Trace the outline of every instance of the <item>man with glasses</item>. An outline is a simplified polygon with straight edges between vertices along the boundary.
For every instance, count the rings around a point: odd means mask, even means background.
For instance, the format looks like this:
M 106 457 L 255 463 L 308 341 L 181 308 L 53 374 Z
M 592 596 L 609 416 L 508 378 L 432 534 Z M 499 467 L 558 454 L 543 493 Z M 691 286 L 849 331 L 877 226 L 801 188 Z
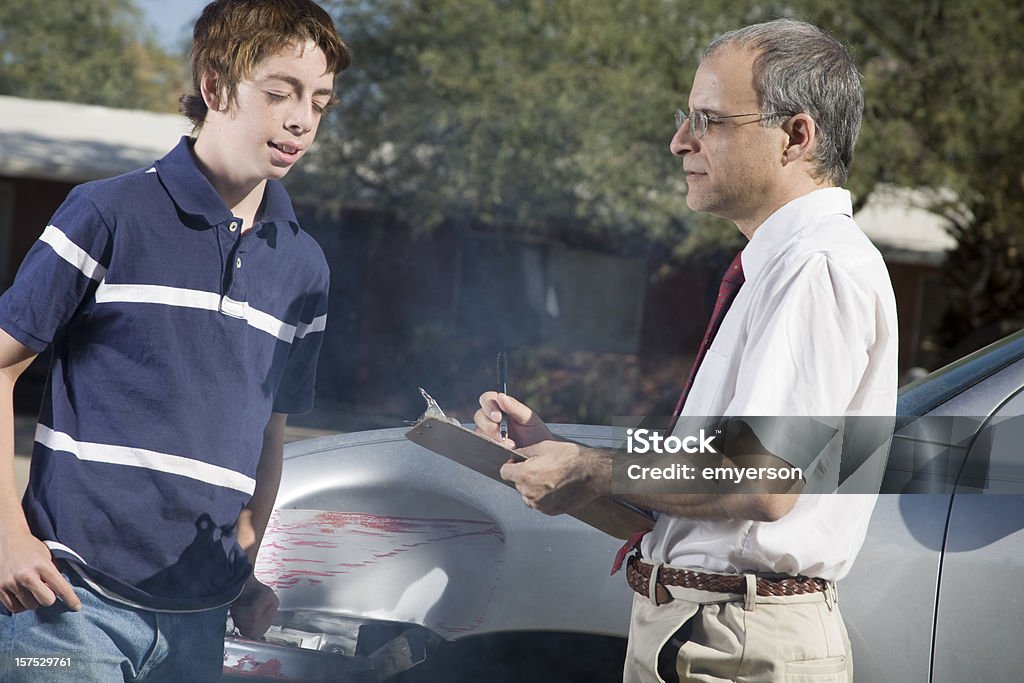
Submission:
M 781 20 L 747 27 L 715 39 L 695 73 L 687 111 L 679 111 L 670 148 L 686 175 L 688 207 L 731 220 L 750 242 L 729 268 L 706 336 L 678 405 L 674 436 L 684 437 L 687 421 L 718 415 L 740 420 L 761 450 L 731 458 L 735 463 L 802 467 L 805 476 L 796 484 L 764 481 L 752 488 L 696 487 L 665 493 L 636 493 L 620 497 L 659 513 L 654 530 L 643 538 L 626 574 L 635 592 L 625 673 L 625 681 L 852 681 L 851 647 L 838 608 L 835 582 L 846 575 L 863 541 L 874 501 L 871 495 L 813 495 L 814 468 L 822 463 L 765 430 L 756 416 L 817 416 L 894 415 L 897 383 L 896 309 L 891 283 L 881 256 L 853 221 L 851 197 L 842 187 L 848 177 L 864 101 L 857 69 L 845 47 L 816 27 L 797 21 Z M 528 459 L 503 466 L 502 475 L 516 485 L 527 505 L 555 515 L 613 492 L 612 475 L 623 454 L 555 438 L 532 410 L 507 395 L 487 392 L 474 419 L 481 431 L 496 438 L 501 410 L 508 414 L 509 445 Z M 675 458 L 700 468 L 700 454 Z

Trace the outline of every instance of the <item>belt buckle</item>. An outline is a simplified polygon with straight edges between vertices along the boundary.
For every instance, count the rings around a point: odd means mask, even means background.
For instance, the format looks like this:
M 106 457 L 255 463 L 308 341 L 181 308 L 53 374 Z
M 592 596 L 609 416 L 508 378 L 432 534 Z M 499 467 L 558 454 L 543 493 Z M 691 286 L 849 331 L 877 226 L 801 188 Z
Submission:
M 657 607 L 671 602 L 675 599 L 674 598 L 664 585 L 660 583 L 655 583 L 655 596 L 654 603 Z
M 630 582 L 630 587 L 643 596 L 649 599 L 657 607 L 671 602 L 674 598 L 664 585 L 657 580 L 661 563 L 651 566 L 650 575 L 646 580 L 646 586 L 642 585 L 645 580 L 642 572 L 639 568 L 640 558 L 636 553 L 627 559 L 627 577 L 630 570 L 635 573 L 637 581 L 643 588 L 639 589 Z

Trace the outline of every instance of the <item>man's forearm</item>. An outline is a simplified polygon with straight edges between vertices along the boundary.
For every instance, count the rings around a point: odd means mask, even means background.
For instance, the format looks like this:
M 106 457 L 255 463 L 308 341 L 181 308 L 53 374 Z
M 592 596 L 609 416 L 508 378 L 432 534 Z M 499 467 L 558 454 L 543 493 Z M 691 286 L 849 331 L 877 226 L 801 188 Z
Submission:
M 738 465 L 725 457 L 710 463 L 707 455 L 682 453 L 659 457 L 631 456 L 620 450 L 580 446 L 580 457 L 588 461 L 587 469 L 594 473 L 593 491 L 602 495 L 612 495 L 637 506 L 679 517 L 708 520 L 721 519 L 738 519 L 760 521 L 775 521 L 787 513 L 794 505 L 798 494 L 798 487 L 790 492 L 770 491 L 757 488 L 741 490 L 732 482 L 693 482 L 691 487 L 696 490 L 665 493 L 613 493 L 613 471 L 625 471 L 630 464 L 641 463 L 646 466 L 680 465 L 699 471 L 708 466 L 729 467 Z
M 667 494 L 621 495 L 614 496 L 636 506 L 661 512 L 674 516 L 703 520 L 713 520 L 724 519 L 758 521 L 777 521 L 792 509 L 799 494 L 783 494 L 773 493 L 751 494 Z

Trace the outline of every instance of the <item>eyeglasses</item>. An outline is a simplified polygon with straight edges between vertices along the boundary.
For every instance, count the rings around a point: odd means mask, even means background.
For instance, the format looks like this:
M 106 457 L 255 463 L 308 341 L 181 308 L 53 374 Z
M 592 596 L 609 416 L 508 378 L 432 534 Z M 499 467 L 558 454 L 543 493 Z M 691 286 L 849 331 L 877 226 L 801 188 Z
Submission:
M 696 110 L 689 113 L 680 109 L 675 112 L 674 116 L 677 130 L 681 127 L 686 120 L 690 120 L 691 126 L 691 132 L 695 138 L 699 139 L 705 136 L 710 123 L 719 123 L 726 119 L 750 116 L 760 116 L 761 118 L 779 116 L 793 116 L 791 112 L 760 112 L 731 115 L 714 115 L 701 110 Z

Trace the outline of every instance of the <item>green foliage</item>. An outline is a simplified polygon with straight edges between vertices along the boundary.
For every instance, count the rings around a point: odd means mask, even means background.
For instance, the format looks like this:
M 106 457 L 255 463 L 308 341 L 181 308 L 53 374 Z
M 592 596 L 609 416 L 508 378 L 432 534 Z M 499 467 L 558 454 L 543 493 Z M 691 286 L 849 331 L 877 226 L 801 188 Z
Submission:
M 400 210 L 401 216 L 422 229 L 447 221 L 499 230 L 556 233 L 568 241 L 591 240 L 614 250 L 642 243 L 675 244 L 688 215 L 683 202 L 683 184 L 678 162 L 667 152 L 674 109 L 683 105 L 699 50 L 713 34 L 729 25 L 725 14 L 708 21 L 681 3 L 653 0 L 619 3 L 578 0 L 444 0 L 427 2 L 336 0 L 332 5 L 354 50 L 355 64 L 340 80 L 343 105 L 338 129 L 327 132 L 325 168 L 343 168 L 342 186 L 349 195 Z M 326 181 L 337 190 L 337 177 Z
M 683 105 L 703 46 L 718 32 L 783 15 L 820 24 L 852 47 L 863 74 L 868 105 L 850 186 L 861 203 L 878 183 L 935 190 L 928 208 L 945 218 L 959 246 L 946 263 L 952 308 L 939 343 L 948 345 L 977 329 L 1020 318 L 1024 307 L 1024 178 L 1015 154 L 1024 144 L 1024 8 L 1006 0 L 893 3 L 887 0 L 754 2 L 650 0 L 325 0 L 354 49 L 355 65 L 340 78 L 341 113 L 323 125 L 317 162 L 292 184 L 296 191 L 388 208 L 421 230 L 446 222 L 501 231 L 539 233 L 615 251 L 668 253 L 699 259 L 737 238 L 731 225 L 687 211 L 679 164 L 667 151 L 673 109 Z M 185 81 L 183 59 L 161 51 L 141 26 L 141 14 L 131 0 L 0 0 L 0 94 L 172 111 Z
M 72 2 L 54 2 L 50 0 L 0 0 L 0 94 L 40 99 L 50 99 L 127 108 L 176 111 L 184 77 L 181 57 L 163 53 L 152 37 L 141 30 L 142 15 L 131 0 L 76 0 Z
M 340 120 L 326 130 L 319 186 L 349 200 L 387 206 L 421 229 L 446 221 L 498 230 L 538 232 L 621 251 L 647 249 L 699 257 L 736 238 L 732 227 L 686 210 L 679 164 L 667 153 L 672 109 L 683 105 L 703 46 L 717 33 L 753 22 L 789 15 L 819 24 L 851 46 L 864 75 L 867 109 L 850 186 L 860 204 L 878 183 L 935 190 L 928 208 L 946 219 L 960 246 L 947 262 L 953 314 L 946 322 L 946 345 L 967 332 L 1024 312 L 1020 218 L 1024 213 L 1024 179 L 1014 153 L 1024 144 L 1024 19 L 1020 2 L 973 0 L 967 3 L 791 0 L 785 3 L 569 0 L 337 0 L 329 3 L 354 49 L 355 64 L 340 80 L 344 103 Z
M 1017 153 L 1024 141 L 1024 6 L 1003 0 L 973 0 L 968 3 L 906 3 L 861 2 L 841 10 L 821 10 L 811 17 L 841 33 L 854 45 L 865 79 L 867 106 L 856 179 L 861 188 L 879 182 L 931 190 L 927 208 L 945 219 L 958 244 L 947 260 L 945 270 L 951 308 L 933 342 L 950 350 L 953 357 L 1005 334 L 1008 323 L 1018 328 L 1024 317 L 1024 254 L 1024 177 Z

